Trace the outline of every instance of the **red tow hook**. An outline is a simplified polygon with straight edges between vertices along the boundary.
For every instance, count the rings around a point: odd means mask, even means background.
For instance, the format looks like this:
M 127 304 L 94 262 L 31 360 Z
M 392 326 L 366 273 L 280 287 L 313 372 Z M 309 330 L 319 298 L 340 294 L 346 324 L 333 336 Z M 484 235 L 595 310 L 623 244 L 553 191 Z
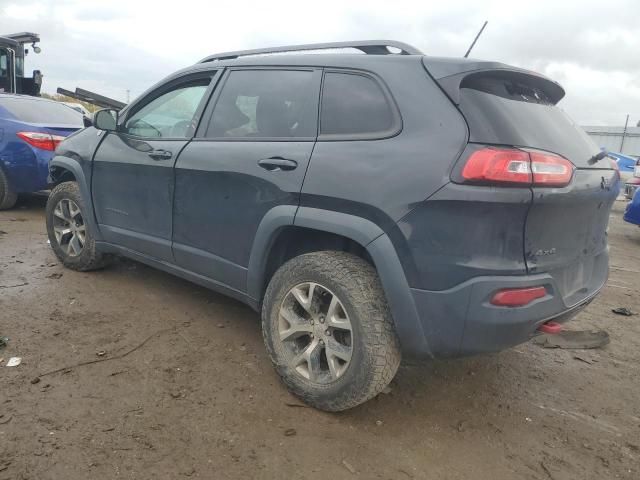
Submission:
M 558 323 L 551 321 L 539 325 L 538 329 L 540 332 L 548 334 L 557 334 L 561 332 L 562 330 L 562 325 Z

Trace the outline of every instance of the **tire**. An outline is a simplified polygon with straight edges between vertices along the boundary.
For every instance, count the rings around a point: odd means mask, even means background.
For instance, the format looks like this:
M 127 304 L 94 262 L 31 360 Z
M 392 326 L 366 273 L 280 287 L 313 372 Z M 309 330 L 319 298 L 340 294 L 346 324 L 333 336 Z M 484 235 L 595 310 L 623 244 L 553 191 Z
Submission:
M 65 267 L 79 271 L 88 271 L 103 268 L 108 262 L 109 258 L 96 250 L 94 237 L 89 225 L 83 221 L 87 216 L 87 210 L 76 182 L 65 182 L 56 186 L 51 192 L 46 205 L 46 220 L 47 232 L 50 244 L 55 254 Z M 73 229 L 73 232 L 65 234 L 59 239 L 56 233 L 56 228 L 67 230 Z M 66 222 L 59 214 L 70 216 L 75 213 L 71 222 Z M 78 236 L 75 242 L 70 241 L 74 236 Z M 84 233 L 80 237 L 80 232 Z
M 17 201 L 17 194 L 12 189 L 9 183 L 9 181 L 5 173 L 0 168 L 0 210 L 5 210 L 10 209 L 14 207 Z
M 265 345 L 276 370 L 289 390 L 307 404 L 324 411 L 342 411 L 356 406 L 376 396 L 390 383 L 397 371 L 401 358 L 400 347 L 384 292 L 374 268 L 364 260 L 348 253 L 336 251 L 325 251 L 301 255 L 285 263 L 274 275 L 266 290 L 262 310 L 262 326 Z M 332 311 L 333 297 L 337 297 L 336 306 Z M 324 353 L 317 353 L 317 348 L 324 348 Z M 322 347 L 312 346 L 316 340 Z M 350 324 L 350 329 L 341 329 Z M 341 363 L 348 357 L 348 363 Z M 331 325 L 341 326 L 332 329 Z

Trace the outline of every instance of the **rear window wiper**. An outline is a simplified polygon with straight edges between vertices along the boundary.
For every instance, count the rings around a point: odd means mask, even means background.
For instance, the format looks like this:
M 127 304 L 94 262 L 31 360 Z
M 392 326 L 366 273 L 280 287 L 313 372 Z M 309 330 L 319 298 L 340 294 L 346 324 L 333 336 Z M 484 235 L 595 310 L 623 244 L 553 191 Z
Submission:
M 593 165 L 599 161 L 607 157 L 609 152 L 608 152 L 605 148 L 598 153 L 592 156 L 588 161 L 588 165 Z

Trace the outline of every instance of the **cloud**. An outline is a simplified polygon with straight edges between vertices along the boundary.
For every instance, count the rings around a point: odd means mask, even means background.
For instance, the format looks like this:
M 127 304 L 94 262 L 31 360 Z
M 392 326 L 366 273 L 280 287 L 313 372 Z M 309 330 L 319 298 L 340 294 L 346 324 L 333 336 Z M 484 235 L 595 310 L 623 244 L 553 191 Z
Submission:
M 87 88 L 123 100 L 128 89 L 135 96 L 166 75 L 215 52 L 286 44 L 373 38 L 392 38 L 416 45 L 428 54 L 439 56 L 461 56 L 486 18 L 489 25 L 472 53 L 473 57 L 499 61 L 542 72 L 561 82 L 568 92 L 561 106 L 581 123 L 621 124 L 628 112 L 634 125 L 640 118 L 640 38 L 637 21 L 640 16 L 640 4 L 637 0 L 581 1 L 540 0 L 526 3 L 498 0 L 483 2 L 467 0 L 457 2 L 351 1 L 328 0 L 312 7 L 303 2 L 288 0 L 273 2 L 211 2 L 207 0 L 184 0 L 167 8 L 162 2 L 146 0 L 112 0 L 96 6 L 78 0 L 0 0 L 0 32 L 33 31 L 41 33 L 43 54 L 28 56 L 27 69 L 40 68 L 45 74 L 44 90 L 53 92 L 58 86 Z

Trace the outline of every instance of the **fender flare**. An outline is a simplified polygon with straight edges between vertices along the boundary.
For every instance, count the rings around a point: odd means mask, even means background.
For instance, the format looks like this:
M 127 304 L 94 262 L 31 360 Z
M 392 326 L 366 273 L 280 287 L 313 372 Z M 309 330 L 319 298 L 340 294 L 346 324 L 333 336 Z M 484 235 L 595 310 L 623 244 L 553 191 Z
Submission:
M 60 156 L 56 156 L 50 161 L 49 168 L 49 183 L 53 185 L 59 183 L 55 181 L 51 174 L 52 167 L 56 167 L 70 171 L 74 176 L 79 187 L 81 196 L 88 210 L 85 220 L 94 234 L 95 240 L 99 242 L 102 238 L 95 217 L 90 188 L 84 172 L 80 164 L 76 161 L 67 157 Z
M 249 259 L 247 270 L 247 295 L 258 303 L 261 303 L 262 291 L 267 264 L 271 247 L 279 232 L 284 227 L 294 225 L 294 220 L 298 207 L 294 205 L 280 205 L 273 208 L 266 213 L 258 226 L 254 239 Z
M 259 225 L 250 256 L 247 281 L 247 292 L 251 298 L 260 300 L 266 267 L 270 249 L 281 228 L 292 225 L 318 230 L 343 236 L 363 246 L 372 258 L 381 281 L 392 315 L 403 353 L 410 357 L 432 356 L 405 273 L 395 249 L 390 239 L 379 226 L 369 220 L 353 215 L 308 207 L 301 207 L 289 206 L 278 206 L 268 212 Z

